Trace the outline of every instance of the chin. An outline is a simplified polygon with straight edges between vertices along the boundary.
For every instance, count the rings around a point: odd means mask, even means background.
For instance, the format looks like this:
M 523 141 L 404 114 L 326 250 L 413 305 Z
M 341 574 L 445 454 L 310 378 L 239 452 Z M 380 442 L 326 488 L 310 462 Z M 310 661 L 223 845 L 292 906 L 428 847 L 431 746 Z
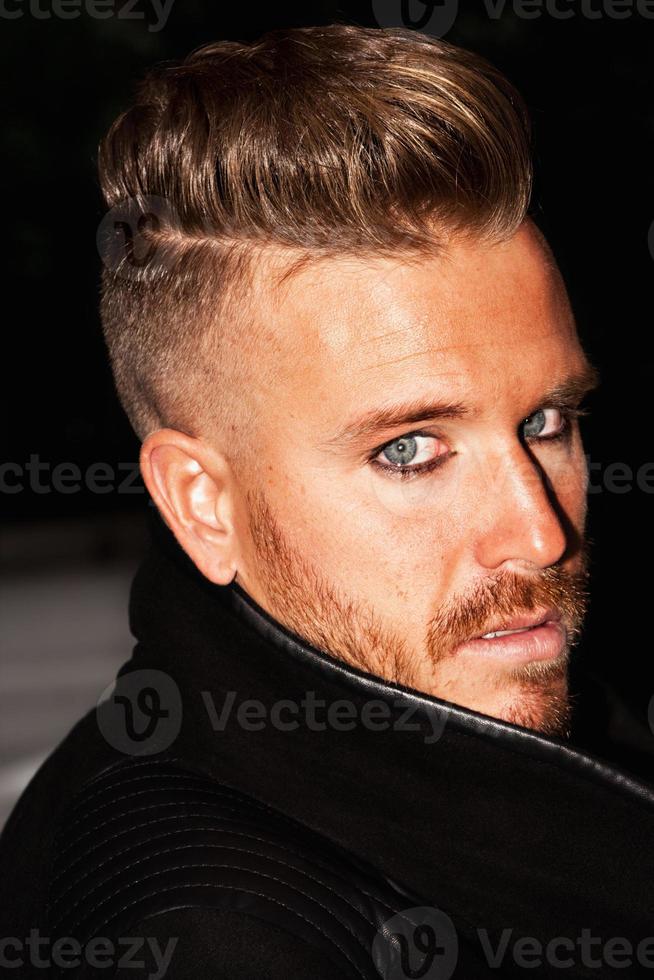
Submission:
M 572 711 L 568 688 L 567 677 L 556 681 L 552 680 L 546 685 L 529 684 L 518 690 L 509 702 L 505 701 L 497 712 L 490 712 L 496 717 L 508 722 L 534 731 L 544 735 L 566 739 L 570 736 Z

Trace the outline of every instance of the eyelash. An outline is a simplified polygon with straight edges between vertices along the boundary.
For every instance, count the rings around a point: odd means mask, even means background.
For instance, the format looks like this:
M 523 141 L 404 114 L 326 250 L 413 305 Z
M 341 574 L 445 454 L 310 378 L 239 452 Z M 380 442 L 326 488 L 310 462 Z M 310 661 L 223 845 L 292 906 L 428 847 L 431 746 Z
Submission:
M 375 469 L 387 474 L 392 478 L 404 481 L 429 473 L 439 468 L 456 453 L 444 453 L 425 463 L 418 464 L 413 467 L 401 467 L 396 465 L 380 463 L 377 458 L 384 450 L 399 439 L 417 436 L 434 437 L 432 433 L 419 430 L 414 430 L 398 436 L 382 445 L 371 454 L 368 461 Z M 580 408 L 574 408 L 558 405 L 543 406 L 543 409 L 554 408 L 562 414 L 563 424 L 559 432 L 553 435 L 542 437 L 534 437 L 528 441 L 532 443 L 557 442 L 564 442 L 570 438 L 572 431 L 572 423 L 580 417 L 589 415 L 588 409 Z M 523 422 L 532 417 L 527 415 Z

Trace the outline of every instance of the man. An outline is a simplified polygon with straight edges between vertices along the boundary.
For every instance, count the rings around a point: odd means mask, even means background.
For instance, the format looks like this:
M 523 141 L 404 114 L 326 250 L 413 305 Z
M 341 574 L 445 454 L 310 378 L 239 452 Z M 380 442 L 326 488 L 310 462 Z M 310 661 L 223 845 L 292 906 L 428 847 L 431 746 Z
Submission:
M 141 469 L 153 502 L 153 545 L 132 586 L 129 623 L 139 643 L 112 690 L 47 761 L 18 804 L 4 834 L 3 955 L 15 970 L 34 971 L 35 929 L 54 974 L 199 977 L 446 977 L 596 975 L 654 968 L 651 849 L 653 789 L 567 743 L 571 718 L 567 670 L 587 604 L 586 473 L 577 417 L 598 376 L 583 351 L 556 262 L 528 214 L 531 177 L 526 110 L 509 83 L 479 57 L 416 33 L 338 26 L 273 32 L 251 46 L 219 41 L 151 72 L 100 146 L 100 176 L 111 219 L 103 246 L 102 320 L 119 395 L 142 443 Z

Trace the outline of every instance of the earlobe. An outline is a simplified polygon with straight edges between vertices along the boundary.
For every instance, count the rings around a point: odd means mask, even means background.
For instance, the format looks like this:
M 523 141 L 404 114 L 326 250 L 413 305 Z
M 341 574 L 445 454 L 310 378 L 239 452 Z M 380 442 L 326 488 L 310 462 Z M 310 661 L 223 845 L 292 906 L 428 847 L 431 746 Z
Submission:
M 172 429 L 161 429 L 147 437 L 141 449 L 141 469 L 144 480 L 154 502 L 166 523 L 171 529 L 180 545 L 205 577 L 216 584 L 228 584 L 237 575 L 236 559 L 237 547 L 233 500 L 234 484 L 229 465 L 224 456 L 199 439 L 194 438 Z

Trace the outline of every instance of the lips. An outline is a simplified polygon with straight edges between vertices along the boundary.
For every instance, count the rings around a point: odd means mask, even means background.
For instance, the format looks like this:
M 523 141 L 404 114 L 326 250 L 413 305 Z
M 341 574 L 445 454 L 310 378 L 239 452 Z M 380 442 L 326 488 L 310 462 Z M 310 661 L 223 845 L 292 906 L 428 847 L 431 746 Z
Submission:
M 533 612 L 515 616 L 506 619 L 498 620 L 487 628 L 471 637 L 470 640 L 484 638 L 493 633 L 510 633 L 514 631 L 522 631 L 535 628 L 548 623 L 558 623 L 561 619 L 561 610 L 550 608 L 539 612 Z
M 497 668 L 500 664 L 517 666 L 533 661 L 553 661 L 565 657 L 567 645 L 567 631 L 563 623 L 560 611 L 555 609 L 547 609 L 502 619 L 498 618 L 485 629 L 483 633 L 479 633 L 460 644 L 455 651 L 456 656 L 471 657 L 489 664 L 493 661 Z

